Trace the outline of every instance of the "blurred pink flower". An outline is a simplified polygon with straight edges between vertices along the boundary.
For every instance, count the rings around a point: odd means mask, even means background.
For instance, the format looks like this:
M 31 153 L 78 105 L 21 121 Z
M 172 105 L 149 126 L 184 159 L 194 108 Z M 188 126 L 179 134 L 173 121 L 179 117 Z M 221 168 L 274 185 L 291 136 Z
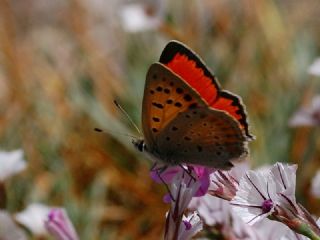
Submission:
M 313 63 L 310 66 L 308 70 L 309 73 L 313 75 L 320 76 L 320 58 L 316 58 L 318 59 L 315 59 Z
M 51 209 L 45 221 L 45 226 L 48 232 L 57 240 L 77 240 L 79 239 L 73 225 L 70 220 L 66 212 L 63 208 L 55 208 Z
M 305 126 L 320 126 L 320 96 L 318 95 L 312 99 L 311 106 L 305 107 L 300 109 L 295 113 L 294 114 L 289 121 L 289 125 L 292 127 Z
M 320 198 L 320 170 L 318 170 L 316 174 L 312 180 L 311 187 L 311 192 L 315 197 Z
M 18 173 L 22 171 L 26 168 L 26 163 L 23 157 L 23 150 L 19 149 L 18 150 L 7 152 L 4 151 L 0 152 L 0 182 L 2 182 L 13 175 Z

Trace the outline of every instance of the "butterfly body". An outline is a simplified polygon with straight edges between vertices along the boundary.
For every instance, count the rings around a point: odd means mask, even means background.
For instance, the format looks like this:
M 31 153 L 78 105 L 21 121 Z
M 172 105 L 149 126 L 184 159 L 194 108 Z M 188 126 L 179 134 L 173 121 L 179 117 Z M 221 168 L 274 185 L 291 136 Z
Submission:
M 215 78 L 196 55 L 184 45 L 175 41 L 171 41 L 164 50 L 160 58 L 160 62 L 151 65 L 147 74 L 143 100 L 142 121 L 144 139 L 134 141 L 134 145 L 141 151 L 145 151 L 151 158 L 166 165 L 177 165 L 183 163 L 200 165 L 222 169 L 232 168 L 231 160 L 239 158 L 247 154 L 247 141 L 252 137 L 248 132 L 245 112 L 238 97 L 226 91 L 221 90 Z

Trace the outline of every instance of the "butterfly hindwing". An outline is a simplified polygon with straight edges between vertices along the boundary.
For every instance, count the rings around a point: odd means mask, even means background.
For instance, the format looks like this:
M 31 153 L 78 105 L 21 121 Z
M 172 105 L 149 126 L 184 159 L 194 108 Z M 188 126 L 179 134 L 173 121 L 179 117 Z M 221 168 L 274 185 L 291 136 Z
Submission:
M 228 161 L 241 157 L 247 153 L 247 146 L 243 132 L 239 127 L 238 122 L 228 115 L 221 111 L 214 110 L 209 108 L 197 107 L 178 114 L 178 116 L 164 128 L 158 138 L 158 148 L 161 159 L 167 159 L 168 162 L 177 161 L 170 163 L 174 165 L 180 162 L 183 162 L 191 164 L 196 164 L 223 169 L 228 169 L 233 165 Z

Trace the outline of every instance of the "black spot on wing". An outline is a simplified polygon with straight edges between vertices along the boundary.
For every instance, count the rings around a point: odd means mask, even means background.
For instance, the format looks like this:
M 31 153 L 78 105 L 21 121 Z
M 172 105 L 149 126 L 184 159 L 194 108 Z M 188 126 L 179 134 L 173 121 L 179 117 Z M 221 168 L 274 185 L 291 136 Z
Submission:
M 163 109 L 165 107 L 160 103 L 152 102 L 152 105 L 160 109 Z

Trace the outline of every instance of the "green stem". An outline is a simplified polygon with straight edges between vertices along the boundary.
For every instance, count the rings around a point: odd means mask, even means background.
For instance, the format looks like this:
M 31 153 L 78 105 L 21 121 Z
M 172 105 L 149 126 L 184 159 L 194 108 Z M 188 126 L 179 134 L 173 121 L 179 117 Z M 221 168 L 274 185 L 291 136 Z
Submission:
M 320 236 L 313 231 L 308 224 L 301 224 L 297 230 L 298 230 L 297 232 L 304 235 L 304 236 L 308 237 L 312 240 L 320 240 Z

